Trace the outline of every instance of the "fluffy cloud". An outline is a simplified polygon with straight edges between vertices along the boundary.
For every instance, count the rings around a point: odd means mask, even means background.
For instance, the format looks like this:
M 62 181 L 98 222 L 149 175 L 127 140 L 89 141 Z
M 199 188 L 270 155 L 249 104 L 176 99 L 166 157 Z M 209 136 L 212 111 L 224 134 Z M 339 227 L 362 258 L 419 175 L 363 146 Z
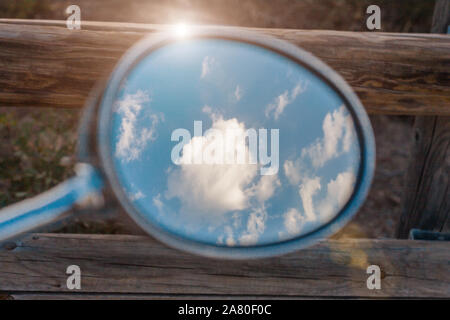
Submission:
M 295 100 L 298 95 L 306 90 L 306 84 L 299 82 L 290 92 L 287 90 L 275 98 L 274 102 L 273 102 L 266 107 L 265 114 L 268 118 L 272 113 L 276 121 L 283 112 L 287 105 L 291 103 Z
M 304 211 L 302 212 L 295 208 L 291 208 L 287 210 L 284 214 L 284 225 L 289 236 L 295 236 L 300 234 L 303 230 L 306 224 L 310 225 L 317 222 L 319 219 L 319 214 L 316 212 L 313 197 L 321 188 L 320 180 L 319 176 L 314 178 L 308 178 L 303 180 L 304 182 L 300 185 L 299 190 L 299 195 L 300 195 Z M 281 232 L 280 234 L 280 238 L 285 238 L 285 233 Z
M 302 163 L 300 158 L 299 158 L 294 161 L 288 160 L 286 160 L 283 166 L 284 171 L 285 175 L 290 183 L 293 185 L 298 185 L 301 181 L 303 179 L 304 175 L 302 167 Z
M 302 200 L 304 213 L 295 208 L 291 208 L 284 213 L 284 224 L 288 235 L 292 237 L 316 228 L 332 219 L 335 215 L 346 203 L 349 199 L 353 191 L 355 182 L 355 176 L 351 170 L 337 174 L 336 178 L 329 181 L 327 185 L 327 191 L 326 196 L 318 199 L 313 197 L 317 191 L 321 188 L 319 178 L 308 179 L 300 187 L 299 191 Z M 285 238 L 286 234 L 282 232 L 279 238 Z
M 164 205 L 161 199 L 161 195 L 159 192 L 157 195 L 153 197 L 152 201 L 155 206 L 156 208 L 157 206 L 158 211 L 161 212 L 163 208 L 163 204 Z
M 300 234 L 302 226 L 304 225 L 305 220 L 305 216 L 299 211 L 295 208 L 290 208 L 284 215 L 284 225 L 288 234 L 293 236 L 298 235 Z M 285 237 L 284 236 L 284 233 L 280 233 L 281 238 Z
M 215 131 L 206 131 L 203 136 L 196 136 L 183 146 L 180 165 L 169 172 L 168 183 L 168 189 L 165 196 L 169 199 L 175 197 L 181 200 L 184 211 L 221 215 L 226 212 L 246 209 L 254 202 L 261 203 L 271 197 L 279 183 L 276 175 L 257 178 L 258 166 L 250 161 L 240 164 L 236 163 L 230 164 L 192 164 L 191 159 L 201 158 L 203 154 L 196 154 L 202 152 L 204 146 L 212 145 L 219 135 L 207 134 Z M 234 118 L 225 120 L 221 115 L 210 114 L 213 123 L 211 128 L 219 132 L 226 137 L 229 132 L 233 132 L 233 137 L 237 140 L 225 139 L 223 151 L 225 160 L 236 154 L 244 153 L 246 157 L 251 158 L 255 156 L 250 152 L 247 144 L 243 145 L 233 141 L 245 141 L 246 131 L 245 124 Z M 205 107 L 204 112 L 210 113 L 210 108 Z
M 204 136 L 195 136 L 183 146 L 180 165 L 171 169 L 168 178 L 168 187 L 165 195 L 167 199 L 178 198 L 182 205 L 181 213 L 197 214 L 201 219 L 212 219 L 218 222 L 222 221 L 226 212 L 234 211 L 232 217 L 234 221 L 224 227 L 224 234 L 218 237 L 217 243 L 232 246 L 238 243 L 242 245 L 250 245 L 256 243 L 265 229 L 265 223 L 268 215 L 263 204 L 272 197 L 280 185 L 278 175 L 258 175 L 259 165 L 250 161 L 244 163 L 222 164 L 192 164 L 191 159 L 202 156 L 197 152 L 202 152 L 203 146 L 214 143 L 215 136 L 208 133 L 214 131 L 205 131 Z M 244 123 L 239 121 L 235 118 L 225 119 L 220 115 L 212 113 L 210 107 L 206 106 L 202 110 L 211 117 L 212 123 L 211 129 L 218 130 L 226 138 L 228 133 L 233 131 L 233 138 L 237 141 L 244 141 L 247 131 Z M 225 138 L 224 148 L 224 157 L 228 158 L 240 152 L 243 145 L 245 156 L 249 158 L 254 157 L 247 144 L 232 143 L 229 139 Z M 250 211 L 244 230 L 240 230 L 242 215 L 239 211 L 247 209 Z
M 234 246 L 236 244 L 236 240 L 234 238 L 233 234 L 233 230 L 231 226 L 225 226 L 225 232 L 226 236 L 224 241 L 227 246 Z
M 250 214 L 249 218 L 247 222 L 247 229 L 239 239 L 240 245 L 248 246 L 256 244 L 258 240 L 260 235 L 264 232 L 265 228 L 265 224 L 267 219 L 267 213 L 263 208 L 259 208 Z
M 323 166 L 328 161 L 349 150 L 354 139 L 353 135 L 354 129 L 353 122 L 351 115 L 347 114 L 345 107 L 343 105 L 332 113 L 328 113 L 324 119 L 322 127 L 324 136 L 320 139 L 316 140 L 312 145 L 302 150 L 302 157 L 309 157 L 314 167 L 318 168 Z
M 343 106 L 326 115 L 322 125 L 323 133 L 323 137 L 319 138 L 310 145 L 302 149 L 300 158 L 292 160 L 286 160 L 283 165 L 284 172 L 289 182 L 293 185 L 297 185 L 301 183 L 303 179 L 307 178 L 311 171 L 311 169 L 308 170 L 308 161 L 312 164 L 314 169 L 318 169 L 324 166 L 330 160 L 349 151 L 352 144 L 355 144 L 355 138 L 353 122 L 350 115 L 346 115 L 345 107 Z
M 335 179 L 331 179 L 326 185 L 327 191 L 325 196 L 319 196 L 318 191 L 322 189 L 321 180 L 317 175 L 317 170 L 323 167 L 328 161 L 349 151 L 354 141 L 355 135 L 351 116 L 347 114 L 345 107 L 341 107 L 326 115 L 322 125 L 323 137 L 319 138 L 310 145 L 302 149 L 301 154 L 297 159 L 285 161 L 283 167 L 285 176 L 292 185 L 297 187 L 303 207 L 303 211 L 293 208 L 287 210 L 284 214 L 284 225 L 289 236 L 295 236 L 313 229 L 329 221 L 346 203 L 353 192 L 355 181 L 355 176 L 351 167 L 346 171 L 338 173 Z M 279 237 L 283 238 L 287 235 L 282 232 Z
M 143 198 L 146 196 L 140 191 L 135 192 L 137 193 L 133 193 L 129 195 L 130 200 L 133 201 L 135 201 Z
M 179 167 L 169 173 L 168 184 L 168 190 L 166 195 L 169 199 L 173 197 L 179 198 L 186 210 L 203 213 L 222 213 L 233 210 L 241 210 L 247 208 L 249 204 L 248 199 L 248 187 L 257 174 L 257 165 L 251 164 L 225 164 L 221 165 L 209 164 L 198 164 L 192 165 L 190 159 L 197 157 L 201 157 L 202 148 L 201 147 L 210 143 L 214 138 L 207 135 L 193 137 L 190 142 L 183 146 L 183 152 Z M 240 135 L 244 136 L 245 132 L 245 128 L 243 123 L 239 123 L 235 118 L 227 120 L 221 118 L 214 120 L 212 128 L 221 131 L 225 134 L 226 129 L 233 129 Z M 233 153 L 236 150 L 228 150 Z
M 132 160 L 136 160 L 149 141 L 155 140 L 155 132 L 156 126 L 160 120 L 158 116 L 153 114 L 148 117 L 149 122 L 147 127 L 139 128 L 137 125 L 138 119 L 141 115 L 144 103 L 148 103 L 150 99 L 147 93 L 139 90 L 134 94 L 126 94 L 124 98 L 116 103 L 116 112 L 121 115 L 121 123 L 120 123 L 118 139 L 116 143 L 116 150 L 115 155 L 123 161 L 128 162 Z
M 354 173 L 351 171 L 347 171 L 338 174 L 336 179 L 330 181 L 327 186 L 327 194 L 326 198 L 319 203 L 317 209 L 320 214 L 322 220 L 327 220 L 327 221 L 333 217 L 337 210 L 341 209 L 346 203 L 349 199 L 354 189 L 355 180 L 356 180 Z
M 212 68 L 215 62 L 215 60 L 213 57 L 205 56 L 202 62 L 201 74 L 201 78 L 205 78 L 212 70 Z
M 242 98 L 243 93 L 242 90 L 239 85 L 237 85 L 235 90 L 234 92 L 234 96 L 237 102 L 238 101 Z
M 300 185 L 299 191 L 299 195 L 300 195 L 307 220 L 312 221 L 316 219 L 316 214 L 314 208 L 313 201 L 313 197 L 317 192 L 317 191 L 321 189 L 320 179 L 319 177 L 305 179 L 305 182 Z
M 279 187 L 281 184 L 279 180 L 277 175 L 265 175 L 260 178 L 260 179 L 253 190 L 255 196 L 259 203 L 263 204 L 266 201 L 271 198 L 275 191 L 277 187 Z

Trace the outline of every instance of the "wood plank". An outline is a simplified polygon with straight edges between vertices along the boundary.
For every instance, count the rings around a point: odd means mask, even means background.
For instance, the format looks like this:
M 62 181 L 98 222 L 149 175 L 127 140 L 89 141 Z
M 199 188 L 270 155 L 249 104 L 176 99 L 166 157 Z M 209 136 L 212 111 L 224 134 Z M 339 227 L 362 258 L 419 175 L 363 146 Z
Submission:
M 66 267 L 73 264 L 80 266 L 82 274 L 81 289 L 77 294 L 127 294 L 207 296 L 211 295 L 321 297 L 450 297 L 450 243 L 421 241 L 352 239 L 335 241 L 325 240 L 314 246 L 294 253 L 270 259 L 239 261 L 228 261 L 203 258 L 169 248 L 147 237 L 135 236 L 54 234 L 31 234 L 23 239 L 0 250 L 0 292 L 11 292 L 15 294 L 74 293 L 66 288 Z M 373 264 L 379 265 L 382 273 L 381 290 L 368 290 L 366 284 L 367 277 L 366 268 Z
M 450 37 L 443 35 L 347 32 L 331 31 L 311 31 L 287 29 L 259 29 L 223 27 L 230 29 L 241 30 L 245 29 L 274 36 L 291 42 L 311 52 L 323 60 L 342 75 L 356 91 L 369 113 L 424 115 L 450 115 Z M 69 30 L 65 28 L 65 21 L 31 21 L 0 19 L 0 106 L 62 107 L 76 108 L 83 106 L 86 97 L 96 81 L 108 74 L 124 51 L 144 35 L 153 32 L 167 31 L 170 26 L 137 24 L 92 22 L 83 22 L 82 26 L 83 30 Z
M 396 235 L 400 238 L 407 238 L 412 228 L 435 231 L 450 231 L 450 148 L 450 117 L 427 116 L 416 116 L 414 123 L 414 141 L 406 177 L 405 191 L 403 199 L 402 211 Z M 438 0 L 436 4 L 433 18 L 432 33 L 447 33 L 447 27 L 450 23 L 450 0 Z
M 278 300 L 283 299 L 283 296 L 247 296 L 237 295 L 239 296 L 231 295 L 173 295 L 143 294 L 103 294 L 99 293 L 95 294 L 88 294 L 80 293 L 82 294 L 70 293 L 9 293 L 3 297 L 3 300 L 175 300 L 179 299 L 188 300 Z M 312 297 L 306 297 L 290 296 L 288 300 L 315 300 L 320 298 Z M 334 299 L 332 297 L 327 299 Z M 0 300 L 2 300 L 1 295 Z M 358 297 L 353 298 L 357 299 Z

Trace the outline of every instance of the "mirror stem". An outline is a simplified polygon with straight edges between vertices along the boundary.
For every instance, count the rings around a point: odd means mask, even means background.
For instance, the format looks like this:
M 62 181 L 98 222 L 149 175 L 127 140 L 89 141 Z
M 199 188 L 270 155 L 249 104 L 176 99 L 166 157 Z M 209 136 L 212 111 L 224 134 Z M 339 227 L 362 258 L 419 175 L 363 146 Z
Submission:
M 76 175 L 73 177 L 51 189 L 35 197 L 4 208 L 0 212 L 0 243 L 24 233 L 61 220 L 69 216 L 71 208 L 75 205 L 80 204 L 84 204 L 95 195 L 100 195 L 103 185 L 103 180 L 99 172 L 89 164 L 81 163 L 76 166 Z

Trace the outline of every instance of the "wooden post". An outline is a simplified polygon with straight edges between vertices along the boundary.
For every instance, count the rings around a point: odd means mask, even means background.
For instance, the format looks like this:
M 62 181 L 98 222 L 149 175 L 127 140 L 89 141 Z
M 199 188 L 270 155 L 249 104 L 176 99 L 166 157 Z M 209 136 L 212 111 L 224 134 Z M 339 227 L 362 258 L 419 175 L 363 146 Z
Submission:
M 428 116 L 416 116 L 414 127 L 414 143 L 406 178 L 406 183 L 401 216 L 396 235 L 400 238 L 407 238 L 410 230 L 414 228 L 436 231 L 445 231 L 449 230 L 450 194 L 450 156 L 449 152 L 450 136 L 450 117 Z M 447 29 L 450 22 L 450 0 L 437 0 L 435 7 L 431 33 L 447 33 Z

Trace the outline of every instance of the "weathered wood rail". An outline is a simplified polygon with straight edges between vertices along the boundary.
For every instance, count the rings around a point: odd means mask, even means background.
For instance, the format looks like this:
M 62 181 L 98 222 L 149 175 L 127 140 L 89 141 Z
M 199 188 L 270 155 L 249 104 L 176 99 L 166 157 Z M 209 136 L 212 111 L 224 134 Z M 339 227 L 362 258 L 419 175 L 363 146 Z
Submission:
M 353 239 L 336 241 L 325 240 L 314 246 L 291 254 L 263 260 L 227 261 L 203 258 L 169 248 L 147 237 L 135 236 L 52 234 L 31 234 L 21 241 L 9 244 L 0 250 L 0 292 L 6 292 L 13 298 L 154 298 L 206 298 L 229 297 L 260 298 L 281 297 L 304 298 L 325 297 L 329 298 L 368 297 L 404 298 L 409 297 L 450 297 L 450 244 L 446 242 Z M 66 268 L 73 264 L 80 266 L 82 273 L 81 290 L 71 291 L 66 288 Z M 379 265 L 382 272 L 382 286 L 380 290 L 367 290 L 367 267 L 373 264 Z
M 68 30 L 65 26 L 65 21 L 0 20 L 0 106 L 56 107 L 82 107 L 87 96 L 96 81 L 110 72 L 124 51 L 147 33 L 166 31 L 169 26 L 120 23 L 83 22 L 82 26 L 83 30 Z M 450 37 L 446 35 L 426 34 L 364 33 L 359 32 L 315 31 L 280 29 L 247 29 L 252 31 L 271 35 L 298 45 L 318 56 L 341 74 L 354 89 L 370 113 L 425 115 L 450 115 Z

